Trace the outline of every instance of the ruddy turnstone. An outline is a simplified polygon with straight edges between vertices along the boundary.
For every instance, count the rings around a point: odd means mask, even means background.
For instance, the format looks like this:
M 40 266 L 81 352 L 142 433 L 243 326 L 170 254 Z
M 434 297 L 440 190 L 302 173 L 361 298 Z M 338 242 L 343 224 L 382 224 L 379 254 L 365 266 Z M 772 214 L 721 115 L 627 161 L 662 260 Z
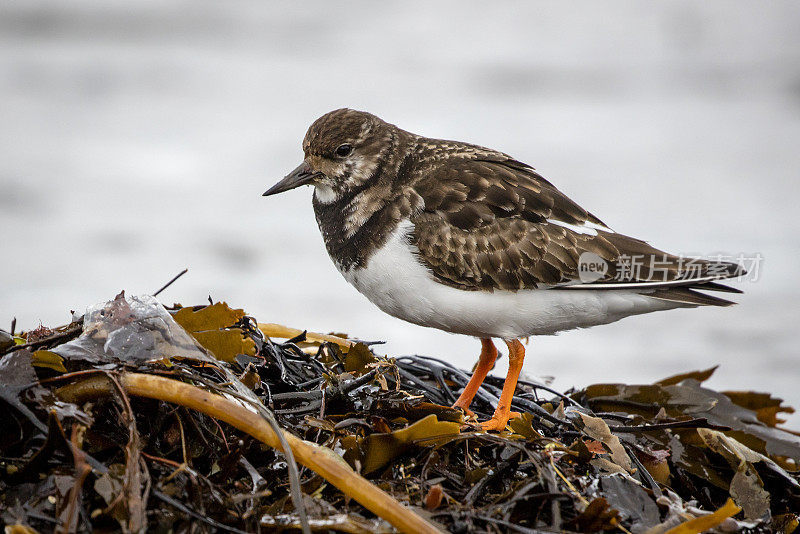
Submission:
M 510 406 L 525 353 L 520 338 L 610 323 L 631 315 L 669 309 L 706 305 L 725 306 L 733 303 L 695 290 L 740 291 L 714 282 L 743 274 L 734 263 L 688 259 L 661 251 L 640 240 L 616 232 L 570 199 L 528 165 L 504 153 L 468 143 L 426 138 L 403 130 L 369 113 L 340 108 L 321 117 L 310 126 L 302 144 L 305 160 L 287 176 L 264 193 L 264 197 L 309 184 L 314 186 L 313 208 L 329 255 L 345 279 L 385 313 L 416 324 L 480 338 L 483 347 L 473 375 L 454 406 L 466 411 L 498 355 L 491 338 L 502 338 L 509 348 L 509 371 L 493 418 L 481 424 L 485 430 L 502 430 L 511 416 Z

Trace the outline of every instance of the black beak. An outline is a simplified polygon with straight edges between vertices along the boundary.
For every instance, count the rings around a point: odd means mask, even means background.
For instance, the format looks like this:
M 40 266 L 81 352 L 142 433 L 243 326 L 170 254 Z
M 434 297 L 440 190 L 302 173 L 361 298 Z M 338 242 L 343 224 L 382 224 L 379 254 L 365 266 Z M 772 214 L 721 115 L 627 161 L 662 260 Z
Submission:
M 313 179 L 321 174 L 313 171 L 308 163 L 305 161 L 280 181 L 266 191 L 262 196 L 268 196 L 280 193 L 311 183 Z

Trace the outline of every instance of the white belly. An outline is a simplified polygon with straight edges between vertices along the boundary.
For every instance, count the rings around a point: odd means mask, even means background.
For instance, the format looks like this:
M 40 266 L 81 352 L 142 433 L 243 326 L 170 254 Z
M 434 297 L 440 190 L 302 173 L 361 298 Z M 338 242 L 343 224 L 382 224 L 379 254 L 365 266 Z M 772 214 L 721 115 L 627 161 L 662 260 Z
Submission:
M 634 291 L 614 290 L 568 290 L 548 289 L 526 290 L 465 291 L 439 283 L 415 255 L 415 250 L 405 237 L 413 226 L 409 221 L 404 221 L 381 249 L 370 257 L 365 267 L 341 271 L 345 278 L 373 303 L 388 314 L 410 322 L 451 332 L 480 337 L 494 337 L 510 339 L 535 335 L 553 334 L 561 331 L 610 323 L 630 315 L 675 308 L 677 304 L 652 298 Z

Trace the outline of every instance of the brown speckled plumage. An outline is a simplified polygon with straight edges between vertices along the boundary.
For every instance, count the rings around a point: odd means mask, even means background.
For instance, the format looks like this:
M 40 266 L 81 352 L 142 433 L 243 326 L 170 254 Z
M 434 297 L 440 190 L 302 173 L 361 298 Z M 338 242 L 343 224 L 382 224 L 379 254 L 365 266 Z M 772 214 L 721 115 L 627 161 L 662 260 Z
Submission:
M 413 323 L 481 338 L 483 347 L 475 371 L 453 406 L 467 410 L 498 355 L 491 338 L 503 338 L 509 349 L 509 370 L 493 417 L 479 425 L 484 430 L 502 430 L 513 415 L 511 403 L 526 351 L 518 338 L 606 324 L 631 315 L 688 306 L 727 305 L 731 302 L 693 290 L 738 291 L 713 282 L 739 274 L 738 265 L 720 262 L 697 262 L 686 272 L 683 258 L 664 253 L 639 240 L 613 232 L 596 217 L 575 203 L 530 167 L 501 152 L 465 143 L 425 138 L 400 129 L 368 113 L 343 109 L 323 115 L 309 129 L 302 145 L 306 156 L 302 164 L 264 194 L 270 195 L 308 184 L 314 185 L 313 208 L 328 251 L 345 279 L 385 312 Z M 625 259 L 650 258 L 627 273 Z M 594 271 L 586 265 L 603 267 Z
M 627 281 L 674 280 L 687 274 L 681 271 L 682 259 L 659 250 L 642 241 L 610 231 L 599 230 L 591 236 L 549 221 L 557 221 L 572 225 L 590 224 L 605 226 L 599 219 L 578 205 L 530 167 L 501 152 L 466 143 L 425 138 L 400 129 L 368 113 L 338 109 L 318 119 L 308 131 L 303 146 L 307 155 L 323 166 L 343 141 L 352 142 L 360 158 L 371 161 L 369 175 L 355 177 L 342 174 L 332 185 L 337 199 L 324 203 L 315 196 L 313 207 L 329 253 L 344 269 L 363 266 L 373 251 L 380 248 L 401 221 L 408 218 L 414 226 L 409 238 L 418 250 L 418 257 L 441 283 L 467 290 L 520 290 L 579 283 L 578 263 L 582 253 L 591 252 L 608 262 L 609 271 L 593 285 L 615 282 L 617 261 L 623 256 L 657 258 L 657 273 L 646 263 Z M 708 274 L 709 264 L 719 271 L 719 265 L 699 261 L 700 269 L 692 278 Z M 719 278 L 738 274 L 736 265 L 726 264 Z M 684 288 L 678 296 L 687 296 Z

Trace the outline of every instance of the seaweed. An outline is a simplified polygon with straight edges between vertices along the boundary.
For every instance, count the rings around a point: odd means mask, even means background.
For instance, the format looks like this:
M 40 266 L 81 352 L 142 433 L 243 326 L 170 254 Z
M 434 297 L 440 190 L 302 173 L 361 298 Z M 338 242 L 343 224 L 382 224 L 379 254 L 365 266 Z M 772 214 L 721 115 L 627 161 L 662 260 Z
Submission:
M 416 355 L 390 357 L 379 354 L 375 345 L 340 334 L 319 334 L 262 322 L 224 303 L 165 308 L 152 297 L 126 297 L 123 292 L 111 301 L 88 307 L 85 316 L 64 327 L 0 335 L 0 426 L 0 517 L 10 532 L 173 531 L 268 532 L 272 531 L 341 532 L 593 532 L 608 531 L 670 533 L 714 531 L 793 532 L 800 518 L 800 436 L 781 427 L 780 414 L 793 411 L 765 392 L 717 392 L 703 385 L 714 370 L 693 371 L 647 384 L 597 384 L 563 393 L 536 382 L 520 380 L 511 408 L 521 413 L 502 433 L 481 432 L 475 422 L 491 415 L 503 382 L 490 376 L 475 398 L 470 417 L 451 407 L 470 374 L 438 358 Z

